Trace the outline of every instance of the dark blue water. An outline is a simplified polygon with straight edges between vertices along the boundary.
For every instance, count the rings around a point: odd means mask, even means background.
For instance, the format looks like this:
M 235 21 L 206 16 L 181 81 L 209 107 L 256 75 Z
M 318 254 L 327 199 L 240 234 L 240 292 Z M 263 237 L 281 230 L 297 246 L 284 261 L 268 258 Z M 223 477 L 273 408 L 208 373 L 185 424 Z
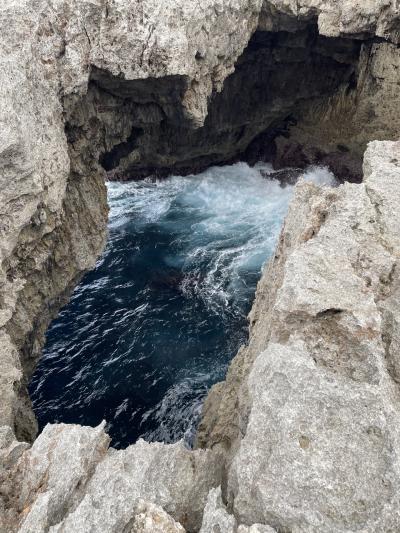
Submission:
M 247 338 L 247 316 L 263 264 L 272 253 L 293 188 L 281 188 L 278 182 L 264 178 L 259 170 L 269 171 L 268 165 L 251 169 L 244 163 L 229 167 L 213 168 L 200 175 L 185 178 L 173 177 L 160 182 L 110 183 L 108 187 L 110 208 L 109 237 L 106 249 L 94 270 L 87 274 L 75 291 L 68 305 L 50 327 L 44 352 L 29 388 L 41 429 L 48 422 L 78 423 L 95 426 L 105 419 L 114 447 L 125 447 L 141 436 L 148 440 L 173 442 L 183 437 L 190 443 L 206 393 L 212 384 L 223 379 L 229 362 Z

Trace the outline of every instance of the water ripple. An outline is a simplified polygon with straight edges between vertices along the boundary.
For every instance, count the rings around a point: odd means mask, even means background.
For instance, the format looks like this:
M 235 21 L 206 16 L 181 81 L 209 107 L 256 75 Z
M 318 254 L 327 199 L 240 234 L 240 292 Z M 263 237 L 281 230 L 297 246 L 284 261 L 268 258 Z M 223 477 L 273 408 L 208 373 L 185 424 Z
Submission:
M 149 440 L 175 441 L 183 437 L 191 442 L 203 400 L 210 386 L 223 378 L 230 360 L 247 337 L 246 319 L 263 264 L 272 253 L 294 187 L 281 188 L 268 164 L 251 168 L 243 162 L 232 166 L 213 168 L 197 176 L 173 177 L 166 180 L 108 184 L 110 211 L 108 244 L 94 271 L 88 273 L 75 291 L 68 305 L 50 327 L 44 352 L 30 386 L 31 395 L 40 426 L 57 421 L 95 425 L 105 418 L 114 447 L 124 447 L 141 436 Z M 324 169 L 314 168 L 305 173 L 305 178 L 321 183 L 333 184 L 333 176 Z

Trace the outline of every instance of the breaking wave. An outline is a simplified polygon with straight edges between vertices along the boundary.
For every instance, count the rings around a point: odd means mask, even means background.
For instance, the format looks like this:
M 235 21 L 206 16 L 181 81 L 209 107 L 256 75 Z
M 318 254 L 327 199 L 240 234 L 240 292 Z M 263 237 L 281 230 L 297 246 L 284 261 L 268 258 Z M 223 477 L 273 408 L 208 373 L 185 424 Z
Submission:
M 228 364 L 247 337 L 246 319 L 264 263 L 272 254 L 293 189 L 292 184 L 282 188 L 268 164 L 259 164 L 252 168 L 243 162 L 232 166 L 214 167 L 199 175 L 186 177 L 173 176 L 165 180 L 107 184 L 110 209 L 108 244 L 95 269 L 87 274 L 75 291 L 68 305 L 50 327 L 44 352 L 30 386 L 31 397 L 41 428 L 48 422 L 63 422 L 95 425 L 106 418 L 113 446 L 124 447 L 139 438 L 173 442 L 183 437 L 191 443 L 204 398 L 210 386 L 224 377 Z M 304 178 L 320 184 L 334 185 L 334 178 L 326 169 L 314 167 L 304 173 Z

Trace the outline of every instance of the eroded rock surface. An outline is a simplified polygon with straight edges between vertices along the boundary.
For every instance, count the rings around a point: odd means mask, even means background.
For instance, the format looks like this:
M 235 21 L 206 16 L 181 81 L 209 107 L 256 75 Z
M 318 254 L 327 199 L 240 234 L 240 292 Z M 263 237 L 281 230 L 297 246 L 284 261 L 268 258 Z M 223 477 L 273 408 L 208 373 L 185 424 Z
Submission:
M 215 386 L 207 402 L 197 442 L 214 450 L 190 452 L 178 444 L 171 446 L 139 442 L 122 451 L 110 450 L 104 429 L 57 425 L 47 427 L 31 447 L 37 428 L 25 388 L 40 356 L 45 330 L 83 273 L 92 267 L 106 239 L 107 204 L 104 178 L 193 171 L 213 163 L 270 156 L 280 166 L 325 162 L 345 180 L 360 181 L 362 155 L 369 140 L 398 138 L 400 127 L 399 3 L 387 0 L 355 2 L 348 0 L 224 0 L 156 2 L 152 0 L 3 0 L 0 6 L 0 398 L 0 531 L 182 531 L 223 527 L 237 531 L 398 531 L 398 465 L 399 297 L 399 144 L 371 143 L 364 159 L 364 184 L 323 190 L 309 184 L 299 184 L 275 255 L 261 279 L 252 313 L 250 342 L 233 361 L 225 383 Z
M 104 431 L 104 423 L 96 428 L 59 424 L 48 425 L 36 440 L 31 448 L 17 443 L 8 436 L 1 453 L 7 463 L 2 482 L 2 492 L 8 508 L 2 518 L 4 531 L 13 531 L 17 522 L 21 532 L 90 532 L 143 532 L 158 531 L 152 525 L 160 531 L 178 532 L 199 530 L 205 503 L 209 490 L 221 482 L 222 459 L 220 455 L 210 450 L 188 451 L 181 442 L 170 446 L 159 443 L 148 444 L 142 440 L 124 450 L 118 451 L 108 448 L 109 438 Z
M 212 489 L 209 493 L 204 511 L 203 519 L 200 533 L 218 532 L 219 533 L 274 533 L 275 531 L 272 527 L 260 524 L 253 524 L 249 527 L 244 525 L 239 525 L 234 515 L 230 514 L 222 500 L 221 491 L 221 487 Z
M 252 328 L 249 346 L 241 351 L 232 364 L 225 383 L 216 387 L 208 398 L 199 439 L 206 438 L 208 445 L 228 450 L 228 478 L 226 500 L 241 524 L 266 523 L 282 531 L 395 531 L 400 527 L 399 502 L 399 388 L 396 367 L 399 355 L 396 349 L 398 337 L 392 305 L 398 290 L 398 271 L 400 214 L 394 203 L 400 192 L 400 142 L 374 142 L 369 145 L 364 162 L 364 182 L 360 185 L 346 184 L 336 189 L 320 189 L 308 183 L 299 183 L 282 232 L 278 248 L 259 284 L 256 300 L 251 316 Z

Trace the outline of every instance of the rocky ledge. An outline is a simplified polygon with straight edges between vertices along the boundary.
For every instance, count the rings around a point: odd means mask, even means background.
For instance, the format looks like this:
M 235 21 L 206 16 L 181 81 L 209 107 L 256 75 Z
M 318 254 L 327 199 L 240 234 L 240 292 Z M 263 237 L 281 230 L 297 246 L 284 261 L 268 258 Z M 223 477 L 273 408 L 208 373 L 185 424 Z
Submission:
M 122 532 L 193 531 L 230 533 L 281 532 L 395 532 L 400 530 L 399 280 L 400 190 L 400 50 L 400 11 L 396 1 L 382 0 L 360 2 L 321 0 L 224 0 L 155 2 L 151 0 L 4 0 L 0 7 L 0 128 L 0 532 Z M 214 386 L 206 403 L 194 452 L 176 445 L 137 443 L 120 452 L 111 448 L 104 427 L 49 425 L 35 440 L 36 426 L 26 387 L 41 352 L 44 332 L 83 273 L 93 265 L 105 242 L 107 211 L 104 177 L 139 177 L 145 173 L 189 172 L 205 166 L 237 159 L 267 157 L 282 166 L 322 161 L 338 171 L 345 183 L 334 190 L 299 182 L 274 256 L 262 276 L 250 318 L 250 340 L 233 361 L 225 382 Z

